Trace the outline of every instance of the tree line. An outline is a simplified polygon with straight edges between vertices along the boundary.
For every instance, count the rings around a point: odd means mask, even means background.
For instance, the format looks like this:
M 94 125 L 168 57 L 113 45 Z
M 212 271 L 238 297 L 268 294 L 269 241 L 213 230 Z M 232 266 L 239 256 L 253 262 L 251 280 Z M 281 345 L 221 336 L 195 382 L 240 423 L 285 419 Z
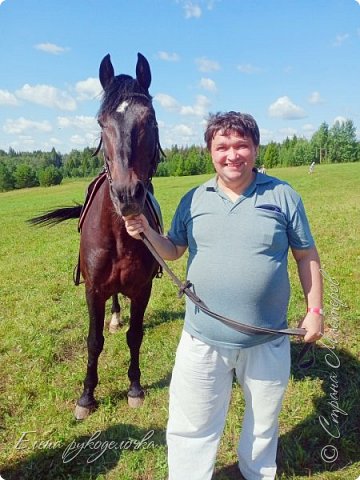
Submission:
M 60 184 L 64 178 L 89 177 L 94 177 L 101 171 L 103 164 L 102 160 L 97 156 L 93 156 L 93 150 L 87 147 L 83 151 L 73 150 L 69 153 L 62 155 L 53 148 L 50 152 L 35 151 L 31 153 L 27 152 L 17 152 L 10 148 L 8 152 L 0 149 L 0 191 L 39 186 L 47 186 Z M 318 129 L 309 140 L 295 135 L 291 138 L 286 138 L 282 143 L 272 142 L 266 145 L 260 145 L 257 166 L 263 165 L 267 168 L 309 165 L 313 162 L 322 163 L 354 162 L 360 160 L 360 143 L 356 137 L 356 129 L 351 119 L 344 122 L 337 122 L 331 127 L 324 121 Z M 210 173 L 214 172 L 210 155 L 206 148 L 198 146 L 182 147 L 175 145 L 170 149 L 166 149 L 157 169 L 156 176 L 180 176 Z

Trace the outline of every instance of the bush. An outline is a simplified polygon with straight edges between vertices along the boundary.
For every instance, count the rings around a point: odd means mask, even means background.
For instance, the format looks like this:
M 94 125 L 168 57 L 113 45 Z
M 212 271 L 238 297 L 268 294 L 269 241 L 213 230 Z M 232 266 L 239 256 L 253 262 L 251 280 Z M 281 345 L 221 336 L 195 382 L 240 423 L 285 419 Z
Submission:
M 50 166 L 38 172 L 38 177 L 40 185 L 46 187 L 59 184 L 62 182 L 63 176 L 60 170 L 53 165 Z
M 0 163 L 0 191 L 4 191 L 11 190 L 14 188 L 15 184 L 15 180 L 12 174 L 9 170 L 6 165 L 1 162 Z
M 38 185 L 39 183 L 37 179 L 36 174 L 32 167 L 26 164 L 19 164 L 16 168 L 14 174 L 15 184 L 15 188 L 29 188 Z

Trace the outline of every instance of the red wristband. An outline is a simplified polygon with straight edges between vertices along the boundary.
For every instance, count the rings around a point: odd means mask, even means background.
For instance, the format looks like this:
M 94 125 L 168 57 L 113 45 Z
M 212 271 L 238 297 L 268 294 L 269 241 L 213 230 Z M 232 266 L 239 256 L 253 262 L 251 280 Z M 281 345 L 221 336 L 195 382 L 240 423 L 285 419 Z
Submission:
M 314 313 L 319 315 L 323 315 L 324 313 L 323 309 L 318 307 L 309 307 L 307 310 L 308 313 Z

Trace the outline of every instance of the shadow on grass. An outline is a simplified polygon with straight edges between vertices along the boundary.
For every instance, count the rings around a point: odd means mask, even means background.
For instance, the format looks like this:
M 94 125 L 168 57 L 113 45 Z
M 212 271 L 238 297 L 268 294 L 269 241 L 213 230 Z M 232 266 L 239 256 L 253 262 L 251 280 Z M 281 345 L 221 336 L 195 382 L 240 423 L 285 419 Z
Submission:
M 216 470 L 216 471 L 213 477 L 213 480 L 246 480 L 241 474 L 238 467 L 238 466 L 237 462 L 236 464 L 230 465 Z
M 1 469 L 0 474 L 7 480 L 61 480 L 86 480 L 98 478 L 115 468 L 120 462 L 125 451 L 146 451 L 165 445 L 165 432 L 150 428 L 146 430 L 127 424 L 112 426 L 101 432 L 96 432 L 89 436 L 81 436 L 68 443 L 45 450 L 34 450 L 29 457 Z M 134 479 L 142 478 L 140 470 L 139 475 L 135 474 Z
M 153 390 L 161 389 L 169 387 L 170 382 L 172 373 L 171 370 L 167 375 L 156 382 L 149 384 L 141 384 L 145 392 L 145 396 L 144 401 L 146 404 L 148 395 L 150 395 Z M 106 399 L 102 398 L 98 399 L 99 406 L 97 407 L 100 409 L 104 403 L 108 403 L 109 397 L 112 403 L 116 404 L 120 401 L 127 401 L 128 395 L 128 389 L 119 390 L 113 389 L 108 395 Z
M 292 370 L 292 374 L 295 381 L 302 381 L 306 377 L 313 380 L 318 379 L 322 380 L 318 393 L 313 399 L 313 413 L 297 424 L 294 419 L 294 427 L 287 433 L 281 436 L 279 440 L 278 459 L 278 472 L 284 474 L 286 479 L 292 475 L 312 475 L 316 473 L 328 471 L 338 471 L 349 465 L 360 461 L 360 401 L 358 388 L 360 375 L 360 361 L 343 349 L 334 348 L 334 342 L 324 339 L 324 345 L 316 348 L 316 362 L 314 366 L 305 371 L 294 366 Z M 292 348 L 293 360 L 293 365 L 301 348 L 301 344 L 293 344 Z M 299 407 L 301 415 L 301 403 Z
M 339 478 L 346 478 L 344 468 L 350 464 L 360 462 L 360 415 L 358 385 L 360 374 L 360 362 L 344 349 L 316 348 L 316 365 L 305 371 L 300 370 L 294 365 L 291 374 L 297 383 L 307 380 L 321 380 L 321 386 L 312 400 L 314 409 L 311 414 L 298 422 L 295 417 L 291 429 L 280 437 L 278 452 L 278 478 L 285 479 L 301 476 L 301 477 L 324 473 L 328 471 L 339 472 Z M 95 443 L 91 436 L 82 436 L 74 439 L 72 443 L 62 445 L 56 448 L 32 451 L 27 458 L 13 463 L 0 470 L 1 475 L 7 480 L 31 480 L 35 479 L 48 480 L 86 480 L 103 475 L 117 467 L 125 450 L 136 450 L 136 446 L 140 445 L 139 449 L 165 447 L 165 431 L 155 429 L 146 446 L 140 444 L 153 429 L 145 430 L 129 424 L 111 426 L 100 434 L 98 450 L 89 447 Z M 214 476 L 214 480 L 243 480 L 236 464 L 218 468 Z M 165 378 L 148 388 L 161 388 L 168 385 L 170 376 Z M 101 448 L 112 440 L 122 448 L 109 448 L 101 455 Z M 293 365 L 301 348 L 301 344 L 292 344 Z M 140 466 L 138 471 L 133 478 L 137 480 L 143 479 Z M 302 406 L 299 402 L 297 418 L 304 418 L 301 410 Z M 118 392 L 114 395 L 115 401 L 127 395 Z M 71 450 L 69 445 L 79 446 Z M 79 445 L 85 445 L 81 451 Z M 296 404 L 292 410 L 296 412 Z M 98 455 L 95 461 L 90 461 Z
M 296 382 L 300 382 L 308 378 L 312 380 L 322 380 L 321 387 L 313 399 L 313 413 L 297 423 L 295 418 L 292 427 L 286 434 L 280 436 L 277 459 L 279 479 L 289 479 L 297 476 L 306 477 L 327 472 L 339 472 L 337 478 L 348 478 L 343 470 L 345 467 L 360 461 L 360 398 L 359 394 L 360 362 L 345 350 L 334 348 L 332 344 L 327 342 L 328 347 L 317 347 L 315 352 L 316 362 L 314 366 L 306 370 L 299 369 L 296 365 L 297 357 L 302 347 L 299 343 L 292 343 L 292 375 Z M 216 470 L 213 480 L 243 480 L 236 463 Z M 299 404 L 298 418 L 302 418 L 301 403 Z
M 161 310 L 156 310 L 152 313 L 151 318 L 146 318 L 146 322 L 144 322 L 144 330 L 150 329 L 158 326 L 163 324 L 179 320 L 183 320 L 184 314 L 184 310 L 177 311 Z

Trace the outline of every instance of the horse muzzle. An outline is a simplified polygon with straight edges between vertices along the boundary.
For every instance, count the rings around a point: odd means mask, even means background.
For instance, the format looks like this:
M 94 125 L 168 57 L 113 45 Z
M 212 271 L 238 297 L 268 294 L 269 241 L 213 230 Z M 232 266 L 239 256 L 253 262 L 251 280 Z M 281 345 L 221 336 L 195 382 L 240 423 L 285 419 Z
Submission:
M 117 185 L 113 183 L 111 184 L 110 191 L 111 198 L 114 205 L 115 209 L 119 215 L 123 216 L 138 215 L 143 211 L 145 202 L 146 194 L 146 189 L 142 181 L 138 181 L 133 185 L 127 186 Z

